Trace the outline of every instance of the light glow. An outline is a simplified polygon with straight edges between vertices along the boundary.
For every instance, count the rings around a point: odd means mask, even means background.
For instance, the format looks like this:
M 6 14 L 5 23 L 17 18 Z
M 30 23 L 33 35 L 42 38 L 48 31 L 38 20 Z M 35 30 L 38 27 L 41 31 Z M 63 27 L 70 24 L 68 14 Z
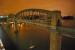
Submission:
M 5 50 L 4 46 L 3 45 L 1 38 L 0 40 L 0 50 Z

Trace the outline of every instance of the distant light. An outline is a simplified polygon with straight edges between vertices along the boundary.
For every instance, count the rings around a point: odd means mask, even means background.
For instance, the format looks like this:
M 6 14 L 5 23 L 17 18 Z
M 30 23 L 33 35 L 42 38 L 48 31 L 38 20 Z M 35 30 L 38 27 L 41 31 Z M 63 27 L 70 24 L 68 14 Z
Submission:
M 28 47 L 31 49 L 35 47 L 33 44 L 32 46 Z
M 9 22 L 13 24 L 15 22 Z
M 0 18 L 3 18 L 3 16 L 0 16 Z
M 0 16 L 0 18 L 5 18 L 9 16 L 7 16 Z

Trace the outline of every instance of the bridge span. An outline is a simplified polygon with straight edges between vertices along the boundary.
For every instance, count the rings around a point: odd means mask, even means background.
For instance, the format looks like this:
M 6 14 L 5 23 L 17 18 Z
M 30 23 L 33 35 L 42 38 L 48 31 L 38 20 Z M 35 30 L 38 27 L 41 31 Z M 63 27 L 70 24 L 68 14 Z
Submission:
M 62 25 L 61 19 L 62 21 L 61 16 L 61 12 L 56 10 L 57 11 L 51 11 L 40 9 L 27 9 L 23 10 L 19 12 L 14 15 L 15 14 L 8 14 L 10 15 L 6 18 L 7 20 L 4 25 L 4 23 L 3 23 L 4 31 L 5 29 L 9 38 L 10 36 L 10 40 L 11 38 L 14 44 L 15 42 L 16 46 L 17 44 L 20 50 L 32 50 L 30 49 L 35 50 L 61 50 L 61 39 L 63 35 L 64 37 L 64 35 L 71 38 L 75 38 L 74 32 L 75 32 L 75 31 L 68 31 L 68 30 L 72 30 L 73 29 L 63 28 Z M 67 31 L 68 34 L 66 34 Z

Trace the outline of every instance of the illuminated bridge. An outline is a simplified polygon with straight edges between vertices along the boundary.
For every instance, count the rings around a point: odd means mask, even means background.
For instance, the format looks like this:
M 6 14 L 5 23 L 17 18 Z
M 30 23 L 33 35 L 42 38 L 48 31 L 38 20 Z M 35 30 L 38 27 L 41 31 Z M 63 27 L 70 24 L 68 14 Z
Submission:
M 71 29 L 65 28 L 62 27 L 61 16 L 61 12 L 57 10 L 53 11 L 51 11 L 40 9 L 26 9 L 24 10 L 23 10 L 15 14 L 9 14 L 7 18 L 6 17 L 7 20 L 4 25 L 4 22 L 2 25 L 4 29 L 7 33 L 7 36 L 10 37 L 11 41 L 13 41 L 13 43 L 17 45 L 19 49 L 20 50 L 61 50 L 61 37 L 63 36 L 72 37 L 70 38 L 75 38 L 74 33 L 74 31 L 67 31 Z

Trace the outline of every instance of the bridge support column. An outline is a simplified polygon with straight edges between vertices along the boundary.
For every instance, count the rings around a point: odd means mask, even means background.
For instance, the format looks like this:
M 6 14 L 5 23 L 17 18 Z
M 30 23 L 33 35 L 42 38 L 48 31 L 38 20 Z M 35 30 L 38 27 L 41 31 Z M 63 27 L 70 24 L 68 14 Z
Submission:
M 61 50 L 61 37 L 60 33 L 57 29 L 58 25 L 57 27 L 58 22 L 57 24 L 58 20 L 59 17 L 58 16 L 54 14 L 56 16 L 52 16 L 51 23 L 51 25 L 50 30 L 51 28 L 50 33 L 50 50 Z
M 60 35 L 58 35 L 58 32 L 51 32 L 50 35 L 50 50 L 61 50 L 61 46 Z

